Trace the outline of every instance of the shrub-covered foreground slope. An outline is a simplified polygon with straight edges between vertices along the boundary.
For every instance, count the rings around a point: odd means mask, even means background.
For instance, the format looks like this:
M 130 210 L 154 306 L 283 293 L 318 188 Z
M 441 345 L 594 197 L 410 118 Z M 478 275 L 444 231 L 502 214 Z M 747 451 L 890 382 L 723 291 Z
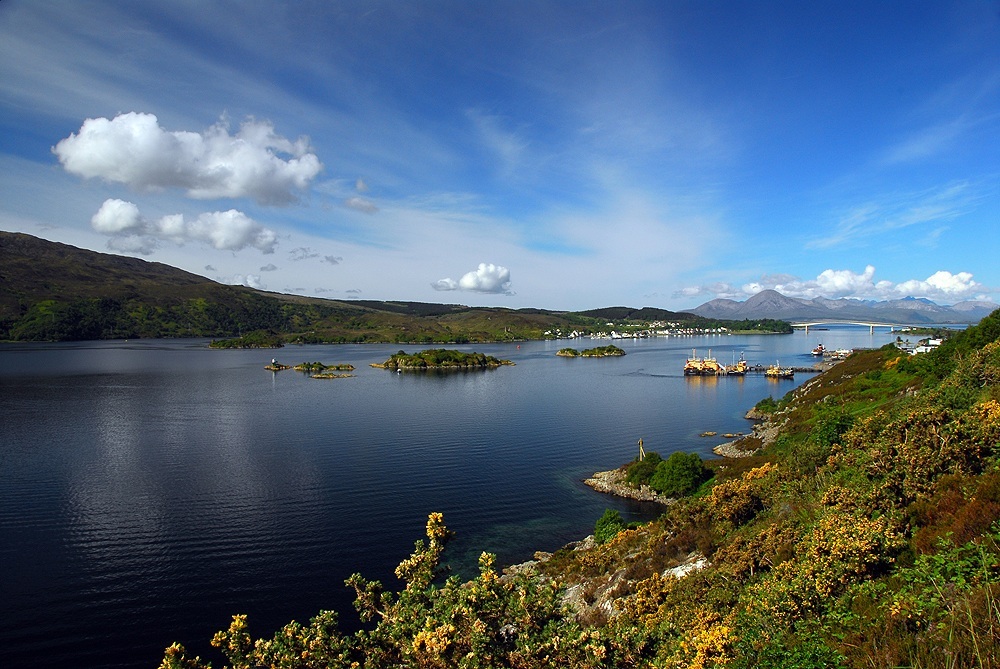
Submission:
M 426 538 L 397 570 L 403 588 L 396 593 L 356 575 L 351 581 L 366 628 L 353 634 L 339 631 L 335 613 L 322 612 L 308 624 L 292 623 L 271 637 L 254 641 L 242 616 L 213 640 L 234 667 L 947 667 L 1000 667 L 1000 312 L 994 314 L 934 352 L 912 358 L 890 347 L 857 354 L 780 400 L 770 420 L 781 427 L 777 438 L 755 457 L 714 463 L 715 477 L 649 525 L 622 531 L 602 545 L 563 550 L 533 568 L 500 577 L 488 555 L 482 556 L 480 576 L 470 581 L 437 576 L 448 534 L 440 514 L 430 515 Z M 176 645 L 168 649 L 163 667 L 202 667 Z

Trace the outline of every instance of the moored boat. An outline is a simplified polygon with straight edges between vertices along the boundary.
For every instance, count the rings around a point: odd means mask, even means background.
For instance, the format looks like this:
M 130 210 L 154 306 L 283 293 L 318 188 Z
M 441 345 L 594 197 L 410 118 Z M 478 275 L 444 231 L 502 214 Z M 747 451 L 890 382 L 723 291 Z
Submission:
M 692 350 L 692 356 L 685 362 L 684 373 L 687 376 L 716 376 L 726 374 L 726 368 L 718 362 L 715 358 L 711 357 L 711 350 L 709 350 L 709 356 L 704 358 L 698 358 L 696 354 L 696 350 Z
M 725 373 L 725 368 L 718 363 L 717 359 L 711 356 L 711 348 L 709 351 L 709 356 L 703 359 L 702 363 L 703 367 L 702 375 L 707 375 L 711 376 L 716 375 L 721 375 Z
M 784 368 L 780 366 L 780 362 L 769 366 L 764 373 L 766 377 L 775 379 L 788 378 L 793 378 L 794 374 L 794 370 L 791 368 Z
M 703 361 L 696 357 L 696 351 L 692 349 L 692 356 L 688 358 L 684 367 L 684 374 L 688 376 L 697 375 L 702 375 L 704 368 Z
M 733 364 L 725 368 L 725 374 L 730 375 L 738 375 L 740 376 L 745 375 L 749 367 L 742 352 L 739 360 Z

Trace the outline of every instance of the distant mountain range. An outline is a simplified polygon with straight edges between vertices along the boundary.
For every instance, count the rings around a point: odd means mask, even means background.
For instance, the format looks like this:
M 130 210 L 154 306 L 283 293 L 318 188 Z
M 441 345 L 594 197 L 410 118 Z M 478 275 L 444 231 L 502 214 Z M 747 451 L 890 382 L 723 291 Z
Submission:
M 845 320 L 916 325 L 925 324 L 955 324 L 976 323 L 1000 307 L 996 303 L 980 301 L 965 301 L 949 306 L 939 305 L 927 299 L 910 297 L 896 300 L 883 301 L 817 298 L 810 300 L 785 296 L 774 290 L 764 290 L 742 302 L 728 299 L 714 299 L 686 312 L 708 318 L 734 320 L 770 318 L 789 321 L 824 320 Z

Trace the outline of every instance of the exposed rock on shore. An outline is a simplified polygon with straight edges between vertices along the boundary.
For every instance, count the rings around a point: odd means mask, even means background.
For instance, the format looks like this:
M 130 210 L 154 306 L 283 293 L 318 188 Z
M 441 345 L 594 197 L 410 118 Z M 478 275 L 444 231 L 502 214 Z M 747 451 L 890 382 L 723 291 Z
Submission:
M 579 621 L 607 621 L 618 615 L 622 598 L 632 591 L 637 577 L 629 575 L 629 570 L 622 568 L 611 573 L 588 577 L 576 577 L 564 583 L 565 589 L 561 599 L 575 614 Z M 538 566 L 551 558 L 553 554 L 539 551 L 535 553 L 533 560 L 503 568 L 503 578 L 510 578 L 516 575 L 526 575 L 542 582 L 548 581 L 550 577 L 539 574 Z M 706 568 L 709 564 L 708 560 L 698 552 L 693 552 L 675 566 L 662 571 L 662 577 L 684 578 L 694 572 Z M 570 543 L 562 550 L 587 551 L 596 547 L 595 538 L 591 535 L 581 541 Z
M 738 458 L 751 456 L 770 443 L 776 438 L 783 421 L 777 420 L 775 415 L 759 411 L 755 408 L 751 408 L 745 415 L 746 419 L 759 421 L 753 428 L 750 434 L 714 447 L 713 452 L 717 455 L 729 458 Z
M 754 455 L 760 447 L 760 441 L 753 435 L 749 435 L 739 439 L 717 445 L 713 448 L 713 452 L 717 455 L 727 458 L 737 458 L 748 457 Z
M 622 497 L 643 501 L 657 502 L 665 505 L 670 504 L 675 500 L 658 493 L 645 484 L 637 488 L 625 482 L 626 473 L 623 467 L 612 471 L 597 472 L 591 477 L 585 480 L 584 483 L 597 491 Z

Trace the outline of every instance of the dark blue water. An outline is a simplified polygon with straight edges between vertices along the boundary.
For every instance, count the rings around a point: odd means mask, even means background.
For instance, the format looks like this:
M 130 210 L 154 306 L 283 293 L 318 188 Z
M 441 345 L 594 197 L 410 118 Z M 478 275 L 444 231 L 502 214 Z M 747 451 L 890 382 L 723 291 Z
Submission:
M 355 571 L 396 587 L 393 570 L 422 535 L 427 513 L 440 510 L 457 537 L 445 558 L 462 575 L 472 575 L 480 551 L 495 552 L 501 565 L 530 559 L 535 550 L 552 550 L 588 534 L 605 508 L 617 508 L 628 518 L 652 518 L 657 509 L 611 498 L 584 487 L 582 478 L 633 459 L 641 436 L 647 451 L 710 453 L 719 440 L 699 437 L 703 431 L 748 431 L 743 412 L 765 395 L 779 397 L 809 376 L 778 382 L 754 375 L 738 378 L 684 378 L 681 369 L 692 348 L 728 363 L 743 351 L 750 362 L 811 365 L 809 351 L 821 340 L 828 348 L 881 346 L 891 337 L 854 328 L 780 336 L 720 336 L 616 341 L 628 354 L 620 359 L 563 359 L 553 354 L 564 345 L 586 348 L 608 343 L 588 340 L 457 347 L 512 359 L 517 365 L 486 372 L 399 374 L 368 367 L 400 349 L 397 345 L 287 347 L 278 351 L 211 351 L 204 341 L 144 341 L 0 346 L 0 667 L 156 667 L 166 646 L 175 641 L 221 665 L 207 641 L 237 613 L 248 613 L 252 632 L 266 637 L 292 619 L 304 621 L 322 609 L 338 609 L 347 627 L 353 622 L 352 596 L 342 582 Z M 291 370 L 273 374 L 262 368 L 276 352 L 280 362 L 352 363 L 356 377 L 318 381 Z

